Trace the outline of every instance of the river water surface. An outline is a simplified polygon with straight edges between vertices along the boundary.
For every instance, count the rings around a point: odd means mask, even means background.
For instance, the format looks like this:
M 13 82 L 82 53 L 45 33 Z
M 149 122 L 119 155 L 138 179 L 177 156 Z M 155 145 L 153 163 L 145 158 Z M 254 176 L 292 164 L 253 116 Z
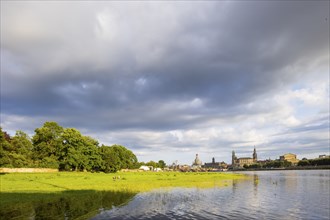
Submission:
M 100 210 L 101 213 L 92 218 L 93 220 L 118 219 L 330 219 L 329 206 L 330 208 L 330 170 L 310 170 L 288 171 L 284 170 L 282 171 L 265 171 L 243 172 L 251 176 L 251 180 L 237 181 L 233 181 L 228 187 L 222 188 L 203 189 L 189 188 L 177 188 L 170 190 L 156 190 L 151 192 L 138 194 L 131 199 L 126 205 L 114 207 L 110 210 Z

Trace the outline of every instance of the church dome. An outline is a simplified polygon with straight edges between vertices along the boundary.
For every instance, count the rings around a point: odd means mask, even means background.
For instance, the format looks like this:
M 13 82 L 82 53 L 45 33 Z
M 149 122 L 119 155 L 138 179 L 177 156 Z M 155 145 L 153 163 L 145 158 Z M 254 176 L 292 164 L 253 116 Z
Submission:
M 202 163 L 198 156 L 198 154 L 196 154 L 196 157 L 193 163 L 193 165 L 198 166 L 202 165 Z

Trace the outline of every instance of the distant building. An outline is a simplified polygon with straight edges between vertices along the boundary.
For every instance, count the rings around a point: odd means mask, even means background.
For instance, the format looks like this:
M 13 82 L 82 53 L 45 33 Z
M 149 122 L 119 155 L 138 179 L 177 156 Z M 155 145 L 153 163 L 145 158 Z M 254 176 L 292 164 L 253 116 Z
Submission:
M 272 161 L 270 158 L 268 159 L 264 160 L 260 160 L 256 162 L 262 166 Z
M 197 153 L 196 156 L 196 157 L 192 164 L 192 168 L 195 169 L 197 168 L 201 168 L 202 164 L 202 162 L 199 158 Z
M 294 165 L 295 165 L 300 161 L 298 160 L 296 155 L 291 153 L 286 153 L 288 154 L 285 154 L 281 156 L 280 157 L 280 161 L 286 161 L 290 162 Z
M 146 166 L 144 166 L 144 165 L 140 167 L 139 170 L 150 171 L 150 167 Z
M 220 162 L 215 162 L 215 158 L 213 156 L 212 161 L 211 163 L 204 163 L 203 168 L 207 168 L 218 169 L 227 169 L 227 165 L 224 161 Z
M 239 167 L 243 167 L 245 165 L 250 165 L 254 164 L 254 162 L 253 158 L 247 157 L 240 157 L 242 158 L 238 158 L 237 162 L 239 166 Z
M 235 151 L 232 151 L 232 168 L 241 168 L 245 165 L 251 165 L 257 163 L 257 154 L 255 146 L 253 151 L 252 158 L 250 157 L 245 157 L 237 158 L 235 154 Z
M 330 158 L 330 155 L 324 155 L 326 154 L 322 155 L 319 155 L 319 158 Z

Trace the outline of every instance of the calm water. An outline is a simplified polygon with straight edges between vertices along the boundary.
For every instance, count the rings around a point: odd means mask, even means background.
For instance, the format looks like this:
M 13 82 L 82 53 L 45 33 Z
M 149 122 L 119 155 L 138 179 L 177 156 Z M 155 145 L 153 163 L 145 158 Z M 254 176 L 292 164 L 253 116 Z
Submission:
M 330 170 L 311 170 L 309 171 L 269 171 L 244 172 L 252 176 L 251 180 L 245 181 L 238 181 L 232 182 L 231 186 L 225 188 L 203 189 L 187 189 L 177 188 L 169 191 L 159 190 L 147 193 L 143 193 L 136 195 L 126 206 L 115 207 L 110 210 L 104 210 L 98 215 L 93 218 L 93 220 L 114 219 L 330 219 L 329 206 L 330 196 L 329 192 L 330 184 Z

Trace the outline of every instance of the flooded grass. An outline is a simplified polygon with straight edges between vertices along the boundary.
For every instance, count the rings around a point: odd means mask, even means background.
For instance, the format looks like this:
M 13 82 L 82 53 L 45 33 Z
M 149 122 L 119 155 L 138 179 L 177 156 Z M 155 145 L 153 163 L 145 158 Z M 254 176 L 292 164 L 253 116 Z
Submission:
M 68 191 L 53 193 L 2 193 L 1 198 L 8 202 L 1 204 L 0 215 L 4 219 L 88 219 L 96 215 L 102 209 L 111 209 L 118 206 L 127 204 L 136 194 L 127 192 L 100 191 L 86 190 L 76 190 L 74 191 Z
M 60 172 L 62 173 L 14 173 L 1 175 L 1 193 L 7 192 L 24 193 L 24 192 L 33 193 L 48 193 L 61 192 L 71 190 L 119 191 L 135 192 L 133 193 L 149 191 L 153 189 L 171 187 L 198 187 L 202 188 L 226 186 L 227 182 L 236 179 L 246 178 L 243 174 L 223 173 L 190 173 L 168 172 L 161 172 L 157 173 L 153 172 L 121 172 L 112 174 L 98 173 Z
M 30 218 L 37 219 L 43 219 L 52 215 L 55 219 L 63 219 L 63 215 L 70 219 L 75 219 L 79 216 L 85 219 L 98 213 L 100 208 L 110 209 L 114 206 L 122 205 L 129 201 L 139 192 L 145 192 L 160 188 L 184 187 L 188 188 L 192 187 L 201 188 L 222 187 L 226 186 L 234 180 L 243 179 L 247 177 L 241 174 L 223 173 L 195 173 L 161 172 L 157 173 L 151 172 L 121 172 L 112 174 L 98 173 L 60 172 L 58 173 L 9 173 L 0 175 L 1 185 L 0 216 L 6 216 L 6 219 L 26 219 Z

